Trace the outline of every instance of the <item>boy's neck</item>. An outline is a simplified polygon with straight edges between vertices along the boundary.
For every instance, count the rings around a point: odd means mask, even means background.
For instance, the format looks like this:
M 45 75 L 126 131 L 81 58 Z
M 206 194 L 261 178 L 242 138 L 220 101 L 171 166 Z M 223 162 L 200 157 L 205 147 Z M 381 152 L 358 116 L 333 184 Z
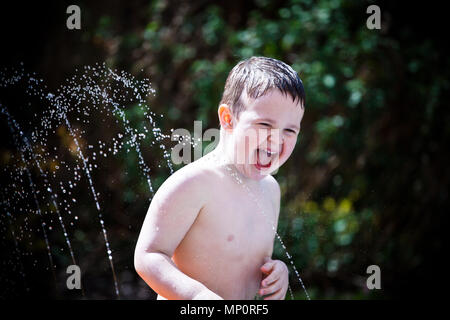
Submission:
M 226 149 L 221 140 L 214 150 L 210 152 L 207 156 L 211 158 L 215 164 L 222 166 L 230 165 L 234 166 L 234 162 L 228 157 L 228 154 Z
M 233 154 L 227 148 L 226 138 L 225 140 L 222 134 L 221 138 L 215 149 L 208 154 L 213 160 L 215 164 L 222 166 L 231 168 L 231 170 L 235 172 L 240 180 L 249 185 L 256 185 L 254 184 L 260 185 L 258 180 L 251 179 L 245 176 L 238 170 L 236 165 L 232 158 L 234 158 L 229 154 Z

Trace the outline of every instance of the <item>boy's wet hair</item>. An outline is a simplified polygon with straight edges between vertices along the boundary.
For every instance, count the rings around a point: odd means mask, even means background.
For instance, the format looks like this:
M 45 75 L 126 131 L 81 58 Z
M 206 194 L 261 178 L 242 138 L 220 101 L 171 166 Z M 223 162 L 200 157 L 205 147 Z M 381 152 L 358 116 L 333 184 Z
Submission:
M 250 98 L 256 99 L 264 95 L 270 90 L 275 88 L 281 91 L 284 95 L 290 94 L 294 102 L 297 100 L 303 108 L 305 101 L 305 94 L 302 82 L 298 75 L 290 66 L 283 62 L 272 58 L 264 57 L 252 57 L 238 63 L 231 71 L 227 78 L 222 98 L 220 104 L 225 104 L 229 105 L 234 115 L 238 117 L 240 112 L 245 108 L 241 100 L 241 96 L 244 90 Z

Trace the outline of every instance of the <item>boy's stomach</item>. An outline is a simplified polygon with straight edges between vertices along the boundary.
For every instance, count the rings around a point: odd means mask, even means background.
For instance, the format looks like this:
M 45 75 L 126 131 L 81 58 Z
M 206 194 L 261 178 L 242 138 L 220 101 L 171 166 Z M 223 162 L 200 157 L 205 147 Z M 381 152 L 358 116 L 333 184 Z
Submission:
M 258 291 L 262 277 L 260 267 L 263 265 L 264 257 L 269 255 L 268 250 L 261 246 L 261 241 L 257 247 L 252 245 L 252 241 L 239 241 L 236 244 L 235 240 L 222 242 L 212 238 L 201 238 L 210 240 L 196 241 L 195 237 L 190 237 L 190 239 L 184 239 L 173 255 L 172 260 L 179 269 L 188 276 L 200 282 L 216 294 L 227 300 L 249 300 L 254 299 Z
M 223 262 L 215 261 L 206 257 L 202 257 L 201 261 L 194 261 L 190 259 L 185 260 L 178 255 L 174 255 L 173 260 L 179 269 L 188 276 L 198 281 L 207 287 L 207 288 L 226 300 L 250 300 L 254 298 L 258 291 L 261 280 L 261 273 L 259 270 L 259 263 L 254 263 L 250 265 L 243 260 L 239 261 L 233 261 Z
M 190 259 L 185 260 L 179 255 L 175 255 L 172 259 L 176 265 L 183 273 L 205 285 L 207 288 L 226 300 L 254 300 L 258 292 L 261 280 L 261 274 L 258 267 L 259 263 L 252 266 L 245 266 L 242 261 L 239 263 L 228 263 L 219 265 L 214 263 L 210 260 L 204 260 L 201 262 Z M 157 300 L 167 300 L 164 296 L 158 295 Z

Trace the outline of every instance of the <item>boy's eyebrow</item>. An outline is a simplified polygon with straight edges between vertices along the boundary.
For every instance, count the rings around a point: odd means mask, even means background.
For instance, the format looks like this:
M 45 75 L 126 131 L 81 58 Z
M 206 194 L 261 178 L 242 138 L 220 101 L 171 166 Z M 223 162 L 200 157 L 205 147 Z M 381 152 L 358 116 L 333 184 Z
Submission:
M 274 123 L 275 125 L 275 121 L 271 120 L 273 119 L 267 118 L 261 118 L 263 119 L 258 119 L 255 121 L 261 121 L 268 122 L 273 125 Z M 291 124 L 286 128 L 290 128 L 295 129 L 298 131 L 300 131 L 300 127 L 296 125 L 292 124 Z

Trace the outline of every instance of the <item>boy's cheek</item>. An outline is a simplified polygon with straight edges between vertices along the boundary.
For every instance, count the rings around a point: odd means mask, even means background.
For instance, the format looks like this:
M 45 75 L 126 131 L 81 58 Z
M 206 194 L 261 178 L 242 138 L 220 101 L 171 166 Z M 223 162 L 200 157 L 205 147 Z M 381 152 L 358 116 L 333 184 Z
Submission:
M 281 160 L 283 164 L 289 159 L 293 152 L 295 145 L 295 143 L 289 143 L 285 144 L 285 147 L 281 156 L 282 159 L 279 160 Z

